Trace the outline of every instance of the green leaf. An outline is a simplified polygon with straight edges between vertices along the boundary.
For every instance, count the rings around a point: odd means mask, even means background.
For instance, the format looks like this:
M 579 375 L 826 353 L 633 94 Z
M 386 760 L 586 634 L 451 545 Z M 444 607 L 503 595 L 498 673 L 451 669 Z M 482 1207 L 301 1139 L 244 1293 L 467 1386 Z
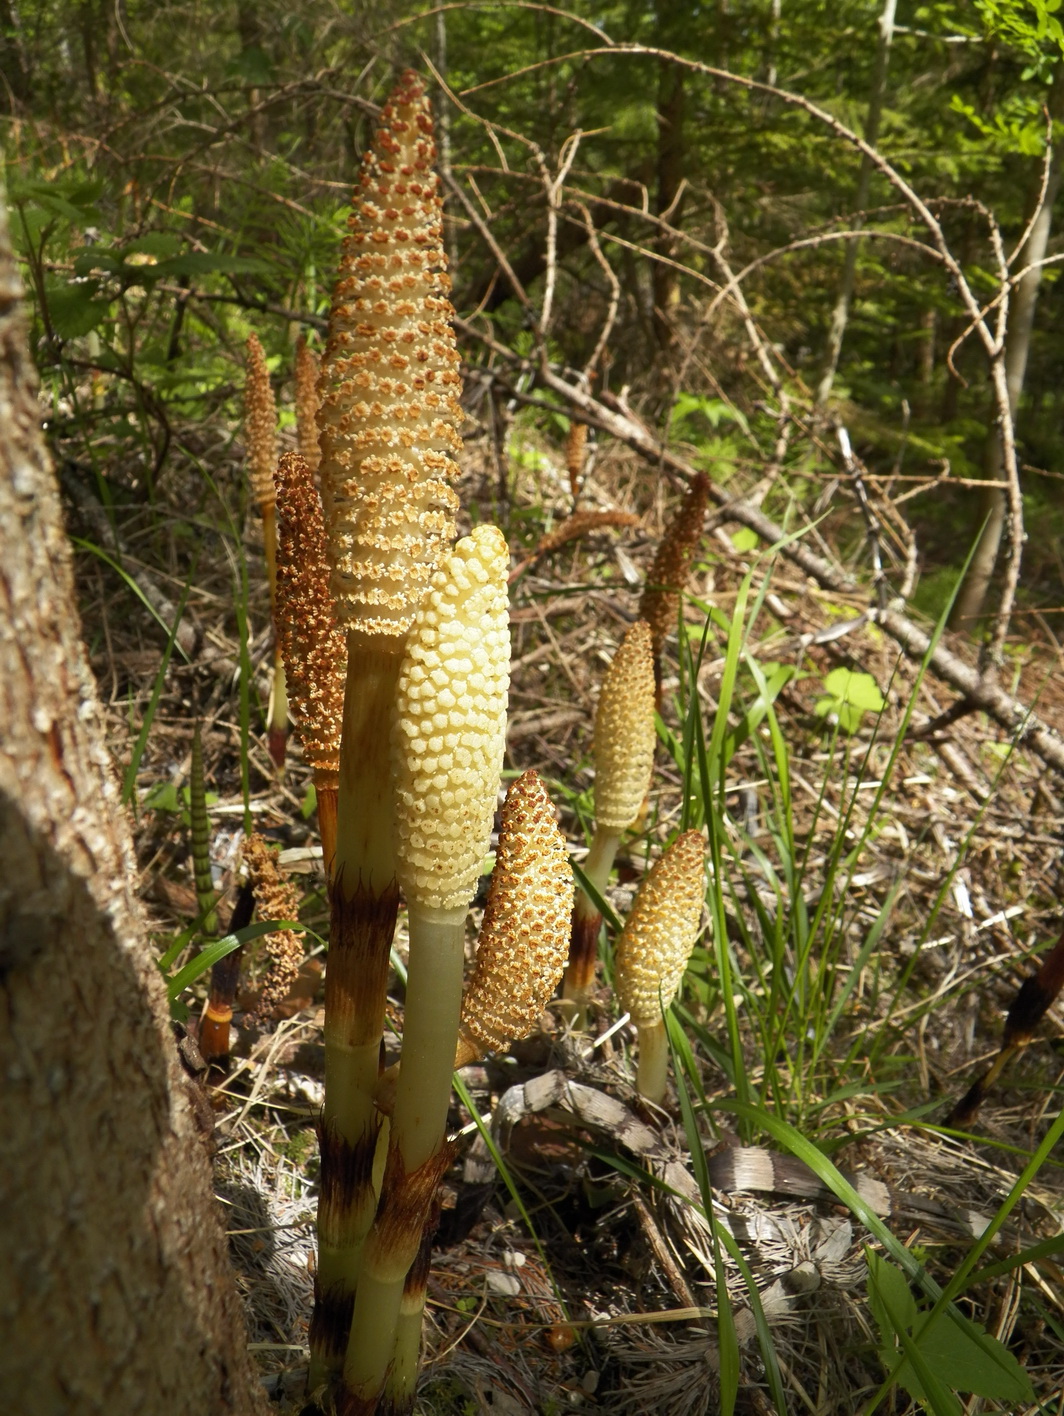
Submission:
M 103 189 L 103 184 L 98 182 L 59 183 L 36 180 L 23 180 L 11 184 L 10 199 L 13 205 L 33 206 L 53 216 L 68 221 L 77 226 L 88 226 L 97 224 L 100 218 L 95 203 Z
M 99 246 L 91 246 L 78 251 L 74 256 L 73 267 L 77 276 L 87 276 L 97 272 L 108 274 L 116 274 L 123 269 L 123 254 L 111 248 Z
M 225 274 L 265 274 L 269 268 L 265 262 L 256 259 L 196 252 L 187 252 L 178 256 L 161 261 L 150 267 L 137 267 L 138 274 L 149 270 L 154 279 L 216 273 Z
M 917 1319 L 918 1311 L 905 1274 L 873 1251 L 867 1251 L 869 1304 L 881 1335 L 881 1355 L 885 1366 L 889 1369 L 897 1353 L 898 1345 L 898 1330 L 894 1323 L 899 1323 L 911 1330 Z
M 160 231 L 146 233 L 131 242 L 123 248 L 123 256 L 127 257 L 131 254 L 140 253 L 154 256 L 158 259 L 164 259 L 176 256 L 181 252 L 182 240 L 176 233 Z
M 1034 1395 L 1026 1373 L 1010 1352 L 984 1329 L 971 1321 L 965 1331 L 948 1312 L 941 1312 L 921 1329 L 921 1316 L 903 1271 L 873 1252 L 867 1250 L 869 1303 L 881 1335 L 880 1353 L 884 1366 L 909 1393 L 919 1400 L 928 1400 L 929 1394 L 925 1379 L 929 1370 L 937 1381 L 953 1391 L 1014 1402 L 1030 1401 Z M 908 1337 L 919 1355 L 915 1362 L 907 1360 L 896 1366 L 901 1348 L 909 1351 Z
M 71 339 L 83 336 L 95 328 L 106 318 L 111 306 L 111 301 L 93 299 L 99 284 L 95 281 L 88 280 L 83 283 L 47 283 L 45 291 L 49 320 L 57 335 L 64 339 Z
M 742 527 L 731 535 L 732 546 L 741 554 L 755 550 L 759 543 L 760 539 L 756 532 L 746 527 Z
M 172 1005 L 183 991 L 200 977 L 216 963 L 239 947 L 260 937 L 284 929 L 301 931 L 302 927 L 298 921 L 284 920 L 274 920 L 254 924 L 211 943 L 201 950 L 179 971 L 167 979 L 167 989 L 168 999 Z
M 825 689 L 841 703 L 849 704 L 864 711 L 880 712 L 884 707 L 885 702 L 875 680 L 870 674 L 853 671 L 847 668 L 839 668 L 830 672 L 824 679 Z
M 147 789 L 142 798 L 142 805 L 146 808 L 159 811 L 176 812 L 181 809 L 177 785 L 170 781 L 161 781 Z
M 860 727 L 863 716 L 863 710 L 851 704 L 842 703 L 837 705 L 837 713 L 839 725 L 842 731 L 849 734 L 857 732 Z
M 246 48 L 227 65 L 226 72 L 228 76 L 239 78 L 252 85 L 263 85 L 272 84 L 276 79 L 276 72 L 270 57 L 261 47 L 253 45 Z
M 228 935 L 203 948 L 181 969 L 167 980 L 167 990 L 168 1000 L 172 1006 L 182 992 L 217 963 L 240 946 L 241 940 L 235 935 Z
M 959 1328 L 947 1313 L 931 1324 L 927 1332 L 918 1335 L 917 1342 L 938 1376 L 955 1390 L 984 1397 L 1016 1402 L 1026 1402 L 1033 1399 L 1033 1391 L 1027 1374 L 1013 1355 L 1002 1343 L 978 1325 L 979 1341 Z

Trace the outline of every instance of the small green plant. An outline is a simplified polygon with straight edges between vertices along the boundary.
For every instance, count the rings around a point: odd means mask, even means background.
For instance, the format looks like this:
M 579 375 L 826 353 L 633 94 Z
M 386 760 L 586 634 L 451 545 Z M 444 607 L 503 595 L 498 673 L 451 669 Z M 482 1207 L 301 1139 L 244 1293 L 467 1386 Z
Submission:
M 141 806 L 146 809 L 174 814 L 183 826 L 187 828 L 191 825 L 191 793 L 189 785 L 179 786 L 175 782 L 168 780 L 161 780 L 146 789 L 141 798 Z M 220 799 L 216 792 L 206 791 L 205 800 L 207 807 L 216 804 Z
M 871 1250 L 866 1250 L 869 1304 L 879 1331 L 879 1352 L 882 1363 L 892 1379 L 937 1416 L 959 1416 L 962 1407 L 956 1392 L 1019 1403 L 1030 1402 L 1034 1394 L 1028 1377 L 1014 1356 L 995 1338 L 970 1320 L 963 1323 L 949 1310 L 933 1315 L 918 1306 L 904 1271 Z
M 839 730 L 847 735 L 858 731 L 866 713 L 880 713 L 885 706 L 885 700 L 875 680 L 870 674 L 841 667 L 830 671 L 823 680 L 825 692 L 813 708 L 817 716 L 838 724 Z

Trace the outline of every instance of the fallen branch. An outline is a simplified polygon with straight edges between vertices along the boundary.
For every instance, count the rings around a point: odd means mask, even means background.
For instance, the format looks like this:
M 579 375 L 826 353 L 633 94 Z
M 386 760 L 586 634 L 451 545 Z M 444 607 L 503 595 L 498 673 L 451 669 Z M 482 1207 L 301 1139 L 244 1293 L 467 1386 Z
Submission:
M 931 635 L 896 609 L 869 607 L 868 620 L 877 623 L 913 660 L 922 661 L 926 656 L 930 671 L 961 693 L 972 707 L 984 713 L 1049 766 L 1064 776 L 1064 738 L 1021 702 L 940 644 L 931 649 Z M 699 471 L 660 442 L 649 429 L 618 402 L 613 406 L 575 385 L 553 369 L 533 364 L 473 325 L 459 319 L 455 322 L 463 334 L 487 346 L 495 355 L 523 372 L 535 372 L 537 382 L 565 400 L 584 420 L 633 449 L 649 461 L 689 483 Z M 751 503 L 729 496 L 726 489 L 709 480 L 709 496 L 727 514 L 727 518 L 754 531 L 767 545 L 779 544 L 781 553 L 824 589 L 849 595 L 866 593 L 858 581 L 836 565 L 810 549 L 802 540 L 788 539 L 788 532 Z M 528 392 L 502 379 L 509 395 L 528 402 Z

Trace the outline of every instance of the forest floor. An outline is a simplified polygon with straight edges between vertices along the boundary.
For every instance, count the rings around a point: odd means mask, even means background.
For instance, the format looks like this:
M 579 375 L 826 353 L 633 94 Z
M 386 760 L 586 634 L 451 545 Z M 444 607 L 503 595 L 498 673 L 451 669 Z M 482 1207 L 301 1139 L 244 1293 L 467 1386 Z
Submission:
M 792 1034 L 766 1059 L 750 1002 L 767 988 L 758 946 L 786 890 L 771 805 L 778 784 L 760 727 L 739 745 L 727 768 L 726 808 L 735 850 L 729 911 L 746 1087 L 770 1110 L 830 1150 L 833 1161 L 942 1208 L 995 1213 L 1058 1109 L 1064 1078 L 1057 1008 L 984 1103 L 968 1138 L 933 1129 L 999 1047 L 1004 1010 L 1061 928 L 1064 785 L 979 713 L 924 734 L 955 697 L 869 625 L 819 644 L 815 636 L 858 615 L 861 606 L 821 592 L 785 560 L 759 560 L 715 518 L 709 521 L 684 611 L 697 655 L 712 605 L 696 686 L 709 732 L 726 658 L 726 633 L 748 572 L 770 585 L 744 645 L 754 663 L 797 668 L 774 704 L 786 747 L 804 910 L 817 917 L 825 878 L 837 901 L 831 959 L 846 1004 L 817 1049 Z M 136 572 L 144 567 L 175 606 L 189 581 L 184 647 L 158 681 L 163 631 L 107 560 L 82 548 L 77 566 L 86 636 L 109 716 L 114 761 L 125 772 L 146 717 L 151 725 L 136 773 L 136 837 L 144 897 L 161 950 L 197 916 L 184 803 L 194 722 L 202 723 L 214 861 L 222 884 L 231 882 L 245 815 L 238 697 L 240 560 L 247 558 L 250 651 L 256 674 L 246 755 L 251 817 L 301 883 L 308 957 L 287 1004 L 263 1024 L 236 1026 L 233 1071 L 214 1088 L 218 1182 L 263 1374 L 280 1409 L 300 1409 L 312 1291 L 316 1162 L 315 1122 L 322 1096 L 321 985 L 327 913 L 308 782 L 295 737 L 282 775 L 270 763 L 262 723 L 271 639 L 259 527 L 253 511 L 228 534 L 221 506 L 244 506 L 242 452 L 228 429 L 180 429 L 179 448 L 151 499 L 120 505 L 103 532 L 91 485 L 65 474 L 72 532 Z M 505 1140 L 506 1185 L 492 1166 L 462 1156 L 448 1180 L 430 1299 L 423 1410 L 511 1413 L 576 1409 L 689 1415 L 720 1409 L 716 1319 L 713 1245 L 676 1200 L 639 1170 L 644 1157 L 616 1143 L 627 1118 L 643 1119 L 672 1158 L 690 1166 L 690 1141 L 673 1101 L 652 1117 L 635 1105 L 628 1031 L 608 1033 L 617 1013 L 603 984 L 588 1039 L 573 1037 L 552 1010 L 539 1036 L 463 1078 L 482 1117 L 510 1087 L 556 1069 L 589 1089 L 582 1114 L 560 1105 L 519 1120 Z M 536 561 L 512 585 L 513 672 L 506 772 L 540 769 L 576 853 L 590 819 L 590 746 L 595 699 L 605 665 L 636 612 L 642 578 L 679 492 L 630 453 L 607 443 L 588 473 L 583 505 L 636 513 L 638 526 L 594 532 Z M 861 1250 L 871 1237 L 841 1206 L 803 1197 L 719 1194 L 763 1292 L 781 1276 L 804 1273 L 814 1294 L 775 1293 L 769 1329 L 791 1412 L 859 1411 L 883 1381 Z M 518 562 L 573 507 L 562 449 L 538 435 L 500 445 L 485 436 L 468 440 L 461 496 L 465 517 L 500 523 Z M 1046 1256 L 969 1289 L 966 1311 L 1026 1364 L 1041 1412 L 1055 1411 L 1064 1376 L 1064 1288 Z M 683 1008 L 707 1104 L 700 1113 L 706 1149 L 764 1138 L 717 1105 L 737 1095 L 710 949 L 694 958 Z M 663 746 L 645 823 L 625 844 L 613 905 L 623 916 L 634 882 L 680 818 L 684 774 Z M 1064 1175 L 1050 1157 L 987 1255 L 997 1260 L 1061 1231 Z M 1009 659 L 1015 694 L 1064 731 L 1062 653 L 1048 640 L 1027 644 Z M 873 676 L 887 707 L 837 736 L 820 710 L 826 674 L 840 666 Z M 942 1284 L 959 1265 L 967 1241 L 900 1213 L 887 1221 Z M 765 1358 L 752 1328 L 741 1323 L 740 1411 L 772 1411 Z M 679 732 L 676 641 L 667 649 L 664 722 Z M 743 1275 L 731 1264 L 727 1278 L 738 1318 L 745 1305 Z M 861 849 L 829 872 L 840 837 Z M 897 1388 L 880 1410 L 917 1410 Z M 395 1029 L 401 1032 L 402 990 L 396 978 L 391 996 Z M 951 650 L 974 664 L 976 647 L 950 636 Z M 972 1397 L 964 1410 L 1016 1409 Z M 874 951 L 861 953 L 876 920 L 884 922 Z M 818 529 L 830 544 L 844 526 L 830 520 Z M 470 1113 L 456 1106 L 454 1128 L 470 1130 Z

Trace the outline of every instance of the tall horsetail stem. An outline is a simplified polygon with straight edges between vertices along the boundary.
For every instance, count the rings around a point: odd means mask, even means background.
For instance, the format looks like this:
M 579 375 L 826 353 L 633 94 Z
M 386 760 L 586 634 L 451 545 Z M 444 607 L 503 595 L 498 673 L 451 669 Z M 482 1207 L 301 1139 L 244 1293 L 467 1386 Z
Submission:
M 252 332 L 246 343 L 245 393 L 245 429 L 249 482 L 263 523 L 264 549 L 268 580 L 271 619 L 276 627 L 276 575 L 277 541 L 274 476 L 277 459 L 277 412 L 264 352 L 258 337 Z M 275 642 L 267 722 L 268 747 L 272 759 L 279 770 L 283 769 L 288 731 L 288 708 L 284 665 L 279 642 Z
M 388 1162 L 376 1221 L 365 1245 L 344 1372 L 343 1416 L 375 1410 L 393 1357 L 406 1276 L 419 1250 L 438 1182 L 450 1161 L 446 1124 L 461 1006 L 466 916 L 489 844 L 503 760 L 510 651 L 507 587 L 510 555 L 498 529 L 480 525 L 445 559 L 417 616 L 400 673 L 394 741 L 397 864 L 409 914 L 409 961 L 401 1065 L 392 1118 Z
M 277 571 L 277 630 L 285 664 L 290 700 L 296 716 L 296 728 L 302 742 L 304 759 L 313 771 L 323 857 L 327 876 L 331 876 L 335 853 L 342 720 L 347 667 L 347 638 L 337 621 L 330 585 L 324 517 L 310 466 L 299 453 L 286 453 L 277 465 L 276 486 L 279 537 Z
M 660 708 L 662 676 L 661 659 L 665 639 L 676 629 L 680 600 L 703 529 L 708 501 L 709 483 L 705 473 L 698 473 L 693 479 L 678 510 L 666 529 L 648 573 L 638 613 L 651 627 L 654 671 L 658 704 Z
M 663 1012 L 671 1004 L 679 988 L 698 935 L 705 896 L 705 848 L 701 832 L 692 829 L 678 836 L 655 864 L 640 886 L 616 947 L 615 978 L 619 1003 L 637 1025 L 639 1052 L 636 1090 L 646 1099 L 660 1104 L 666 1092 L 668 1051 Z
M 621 838 L 637 818 L 650 788 L 655 740 L 655 693 L 651 630 L 644 620 L 637 620 L 629 629 L 617 651 L 604 680 L 597 709 L 594 732 L 595 800 L 595 831 L 583 871 L 600 894 L 604 892 Z M 585 1026 L 587 1005 L 594 982 L 601 914 L 587 893 L 580 888 L 573 912 L 569 958 L 562 995 L 571 1005 L 574 1026 Z
M 384 1017 L 389 954 L 398 904 L 389 747 L 400 664 L 408 633 L 440 557 L 453 539 L 457 500 L 449 485 L 457 473 L 460 380 L 442 242 L 442 217 L 428 100 L 418 75 L 407 71 L 382 110 L 380 127 L 362 165 L 343 246 L 318 387 L 319 466 L 334 605 L 348 644 L 325 1008 L 326 1081 L 321 1133 L 322 1159 L 316 1304 L 311 1333 L 311 1390 L 335 1377 L 343 1363 L 364 1241 L 375 1211 L 373 1160 L 379 1122 L 373 1101 Z
M 537 773 L 531 769 L 511 784 L 503 810 L 496 859 L 478 943 L 475 970 L 463 997 L 455 1068 L 532 1034 L 564 970 L 573 900 L 573 879 L 564 838 L 556 822 L 554 807 Z M 413 1410 L 419 1361 L 422 1320 L 427 1286 L 434 1221 L 430 1216 L 416 1259 L 406 1276 L 397 1321 L 393 1356 L 386 1383 L 383 1410 L 389 1416 L 404 1416 Z

